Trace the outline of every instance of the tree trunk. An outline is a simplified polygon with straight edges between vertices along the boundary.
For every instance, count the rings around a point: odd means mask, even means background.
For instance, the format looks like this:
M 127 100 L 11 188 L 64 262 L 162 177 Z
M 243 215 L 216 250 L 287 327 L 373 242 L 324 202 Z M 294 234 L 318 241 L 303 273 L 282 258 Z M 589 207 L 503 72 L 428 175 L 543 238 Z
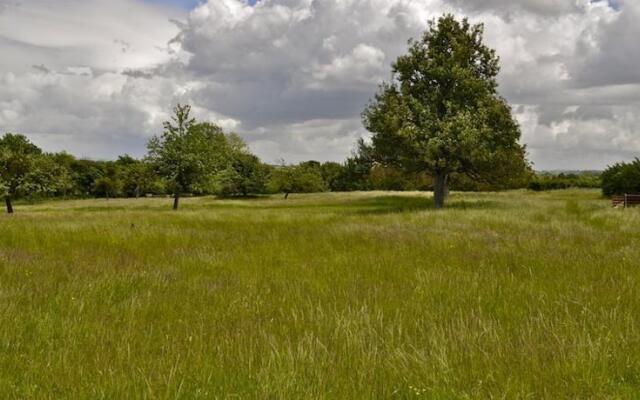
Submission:
M 447 198 L 449 190 L 448 189 L 448 175 L 445 173 L 436 174 L 435 180 L 434 191 L 434 200 L 436 209 L 440 209 L 444 208 L 446 198 Z
M 288 198 L 290 193 L 288 192 L 286 192 L 284 198 L 286 201 Z
M 178 193 L 177 192 L 174 196 L 174 199 L 173 210 L 178 210 L 179 206 L 179 199 L 180 197 Z
M 14 212 L 11 200 L 11 198 L 8 194 L 5 198 L 6 207 L 8 215 L 9 214 L 13 214 Z

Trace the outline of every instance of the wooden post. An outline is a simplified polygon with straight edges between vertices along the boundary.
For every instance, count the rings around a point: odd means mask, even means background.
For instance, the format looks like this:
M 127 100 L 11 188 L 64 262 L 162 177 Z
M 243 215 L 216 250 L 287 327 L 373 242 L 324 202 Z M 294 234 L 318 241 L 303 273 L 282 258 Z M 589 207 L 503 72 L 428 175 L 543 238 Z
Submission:
M 624 198 L 624 208 L 626 209 L 628 206 L 628 194 L 625 193 Z

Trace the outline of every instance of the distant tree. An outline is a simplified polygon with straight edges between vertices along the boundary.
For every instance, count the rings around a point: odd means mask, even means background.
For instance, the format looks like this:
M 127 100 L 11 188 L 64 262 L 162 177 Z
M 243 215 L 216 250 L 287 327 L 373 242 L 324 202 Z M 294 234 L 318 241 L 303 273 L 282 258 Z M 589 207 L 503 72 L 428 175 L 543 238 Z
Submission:
M 36 196 L 66 196 L 73 188 L 73 182 L 70 171 L 64 163 L 60 163 L 56 154 L 43 154 L 42 156 L 34 158 L 34 162 L 33 167 L 27 178 L 29 190 L 29 195 Z
M 119 165 L 115 162 L 108 162 L 104 164 L 102 176 L 95 180 L 92 190 L 93 194 L 98 197 L 103 197 L 108 199 L 117 197 L 121 195 L 123 184 L 122 180 L 120 178 L 121 171 Z
M 361 138 L 357 143 L 357 146 L 350 157 L 343 163 L 342 173 L 331 181 L 331 190 L 347 192 L 356 191 L 363 191 L 372 189 L 370 178 L 370 174 L 375 162 L 373 156 L 373 150 L 371 146 L 364 142 Z
M 174 210 L 178 209 L 180 196 L 185 191 L 190 189 L 194 182 L 200 179 L 204 169 L 204 163 L 199 156 L 199 152 L 194 147 L 193 127 L 196 123 L 195 119 L 190 116 L 191 106 L 178 104 L 175 108 L 172 120 L 164 123 L 164 132 L 160 137 L 155 136 L 148 141 L 149 158 L 154 165 L 157 173 L 168 181 L 174 194 Z
M 345 173 L 345 167 L 337 162 L 326 162 L 321 165 L 320 170 L 321 175 L 327 187 L 332 191 L 336 192 L 341 191 L 341 179 Z
M 72 193 L 76 196 L 85 197 L 90 196 L 93 192 L 93 190 L 96 180 L 105 175 L 105 162 L 83 159 L 69 159 L 67 154 L 67 157 L 61 157 L 61 159 L 68 163 L 71 174 L 71 178 L 73 183 Z
M 282 165 L 273 169 L 269 178 L 268 185 L 268 190 L 272 193 L 284 193 L 286 199 L 293 193 L 314 193 L 327 191 L 327 186 L 315 164 L 307 164 L 303 163 L 302 165 L 290 166 Z
M 392 191 L 402 191 L 407 189 L 409 185 L 409 181 L 408 174 L 403 171 L 402 169 L 391 166 L 387 166 L 380 164 L 375 164 L 371 170 L 369 178 L 373 189 L 377 190 Z
M 508 105 L 497 93 L 497 77 L 499 70 L 499 60 L 494 51 L 483 44 L 483 25 L 470 25 L 466 19 L 459 21 L 451 15 L 446 15 L 435 21 L 431 21 L 421 40 L 411 40 L 408 54 L 399 57 L 393 66 L 395 81 L 381 85 L 379 92 L 363 113 L 364 126 L 373 134 L 372 147 L 375 160 L 385 165 L 396 165 L 408 171 L 427 172 L 434 177 L 434 200 L 437 208 L 443 208 L 448 188 L 448 179 L 452 173 L 466 174 L 476 179 L 495 179 L 496 166 L 508 160 L 510 165 L 518 165 L 519 170 L 499 168 L 502 172 L 521 173 L 526 167 L 525 150 L 519 143 L 520 131 Z
M 49 169 L 57 172 L 51 174 L 58 177 L 57 192 L 53 195 L 65 197 L 71 195 L 75 195 L 77 190 L 76 186 L 77 184 L 75 175 L 73 169 L 73 165 L 77 161 L 74 156 L 64 152 L 58 153 L 49 153 L 47 156 L 51 163 Z
M 257 194 L 264 193 L 267 176 L 269 173 L 269 168 L 260 162 L 259 158 L 254 155 L 247 152 L 242 152 L 233 155 L 233 159 L 227 167 L 216 175 L 216 194 L 227 197 L 232 196 L 247 196 L 251 194 Z
M 94 183 L 93 192 L 97 197 L 103 197 L 107 199 L 113 198 L 118 196 L 121 190 L 120 181 L 106 176 L 97 179 Z
M 627 163 L 618 163 L 612 166 L 609 166 L 602 174 L 602 190 L 604 195 L 607 196 L 629 194 L 636 194 L 640 193 L 640 159 L 636 158 L 634 161 Z
M 535 191 L 543 191 L 573 188 L 601 188 L 602 186 L 601 173 L 590 171 L 580 171 L 582 172 L 564 173 L 559 173 L 543 172 L 535 174 L 532 176 L 528 184 L 528 189 Z
M 16 134 L 6 133 L 0 140 L 0 191 L 4 195 L 7 213 L 11 214 L 14 212 L 12 200 L 21 193 L 30 192 L 33 174 L 36 168 L 37 162 L 42 155 L 42 151 L 28 140 L 25 136 Z
M 178 104 L 174 110 L 174 115 L 171 120 L 164 123 L 164 131 L 162 135 L 153 137 L 148 143 L 148 158 L 158 174 L 166 180 L 174 196 L 174 210 L 178 210 L 180 195 L 188 191 L 202 192 L 211 186 L 214 177 L 222 163 L 220 159 L 220 152 L 216 151 L 216 143 L 222 132 L 220 128 L 212 124 L 199 124 L 190 116 L 191 106 Z
M 151 165 L 143 160 L 138 160 L 127 155 L 119 157 L 115 164 L 118 166 L 120 179 L 122 183 L 122 190 L 127 197 L 133 197 L 137 198 L 144 194 L 152 192 L 155 190 L 159 177 L 155 174 Z
M 309 160 L 311 161 L 305 161 L 298 164 L 300 168 L 302 168 L 308 171 L 312 171 L 316 172 L 320 174 L 322 173 L 322 163 L 319 162 L 314 160 Z

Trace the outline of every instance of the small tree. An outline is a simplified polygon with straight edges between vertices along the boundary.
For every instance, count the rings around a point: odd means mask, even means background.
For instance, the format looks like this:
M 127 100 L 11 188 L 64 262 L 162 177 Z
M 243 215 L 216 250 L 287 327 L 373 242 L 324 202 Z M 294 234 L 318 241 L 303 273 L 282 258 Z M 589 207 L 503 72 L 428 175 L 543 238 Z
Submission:
M 188 189 L 201 172 L 200 161 L 190 151 L 192 146 L 189 142 L 191 130 L 196 121 L 190 117 L 191 106 L 178 104 L 175 108 L 172 120 L 164 123 L 164 131 L 161 137 L 154 136 L 148 143 L 149 158 L 155 166 L 157 173 L 167 179 L 174 194 L 174 202 L 173 209 L 177 210 L 179 206 L 179 199 L 182 192 Z
M 326 184 L 329 190 L 336 192 L 342 191 L 343 180 L 346 175 L 346 169 L 344 165 L 336 162 L 324 162 L 321 167 L 321 173 L 322 177 Z
M 36 167 L 37 159 L 42 156 L 42 151 L 28 140 L 25 136 L 21 135 L 6 133 L 0 140 L 0 191 L 4 195 L 7 213 L 12 214 L 14 211 L 12 203 L 12 199 L 24 192 L 29 192 L 29 187 L 32 175 Z
M 38 195 L 45 196 L 66 196 L 69 191 L 73 189 L 73 181 L 69 170 L 64 163 L 60 163 L 56 154 L 46 154 L 34 158 L 33 168 L 29 173 L 26 180 L 28 183 L 27 188 L 28 194 L 36 196 Z
M 217 174 L 215 179 L 216 185 L 216 193 L 221 196 L 247 196 L 251 194 L 255 194 L 264 193 L 266 181 L 266 177 L 268 173 L 268 167 L 261 163 L 259 158 L 252 154 L 243 152 L 233 155 L 234 158 L 228 167 Z
M 225 163 L 218 147 L 221 142 L 220 137 L 225 138 L 222 130 L 214 124 L 198 124 L 190 115 L 191 109 L 189 105 L 180 105 L 175 106 L 173 120 L 164 123 L 164 131 L 161 136 L 152 138 L 148 143 L 149 159 L 158 174 L 168 182 L 169 188 L 174 193 L 174 210 L 178 209 L 181 194 L 190 191 L 203 192 L 212 185 L 213 178 Z
M 119 176 L 122 183 L 122 190 L 126 196 L 131 197 L 139 198 L 140 196 L 152 191 L 155 182 L 159 179 L 155 174 L 150 164 L 143 160 L 139 160 L 127 155 L 119 157 L 116 163 L 119 169 Z
M 98 197 L 103 197 L 107 199 L 114 198 L 118 196 L 120 192 L 121 186 L 120 181 L 110 177 L 106 176 L 97 179 L 94 183 L 93 192 Z
M 287 200 L 291 193 L 314 193 L 327 191 L 328 189 L 319 169 L 303 163 L 302 165 L 294 166 L 287 166 L 283 165 L 275 168 L 271 173 L 268 184 L 268 190 L 272 193 L 284 193 Z
M 352 153 L 351 157 L 348 158 L 342 166 L 342 173 L 331 181 L 330 186 L 333 191 L 364 191 L 373 189 L 370 178 L 372 169 L 375 163 L 373 156 L 373 150 L 371 146 L 366 143 L 360 138 L 357 143 L 357 147 Z
M 448 177 L 454 173 L 466 174 L 476 179 L 496 179 L 494 171 L 504 169 L 495 167 L 506 161 L 522 170 L 526 170 L 525 149 L 519 145 L 520 131 L 508 105 L 497 93 L 497 75 L 499 71 L 499 60 L 494 51 L 483 44 L 483 25 L 470 25 L 466 19 L 459 21 L 447 14 L 436 21 L 431 21 L 421 40 L 411 40 L 408 54 L 399 57 L 393 66 L 395 81 L 382 85 L 379 92 L 363 113 L 364 126 L 373 134 L 373 151 L 375 160 L 385 165 L 395 165 L 412 172 L 427 172 L 434 177 L 434 200 L 437 208 L 443 208 L 448 188 Z M 517 169 L 509 168 L 508 173 L 520 173 Z
M 121 195 L 123 184 L 120 178 L 121 176 L 121 167 L 115 162 L 106 162 L 103 166 L 103 172 L 99 178 L 95 180 L 93 187 L 93 194 L 99 197 L 103 197 L 108 199 L 117 197 Z

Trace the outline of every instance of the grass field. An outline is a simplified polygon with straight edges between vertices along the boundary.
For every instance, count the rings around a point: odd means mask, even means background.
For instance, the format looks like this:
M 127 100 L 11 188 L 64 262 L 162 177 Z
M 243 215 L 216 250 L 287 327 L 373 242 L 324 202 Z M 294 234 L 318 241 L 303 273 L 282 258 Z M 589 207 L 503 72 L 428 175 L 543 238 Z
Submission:
M 279 197 L 241 201 L 187 198 L 181 211 L 172 213 L 170 199 L 66 201 L 18 207 L 15 216 L 0 216 L 0 398 L 98 399 L 102 398 L 195 399 L 199 398 L 340 399 L 530 399 L 636 399 L 640 392 L 640 209 L 615 210 L 595 191 L 564 191 L 549 193 L 453 194 L 449 210 L 434 211 L 428 195 L 390 193 L 294 195 L 286 202 Z

